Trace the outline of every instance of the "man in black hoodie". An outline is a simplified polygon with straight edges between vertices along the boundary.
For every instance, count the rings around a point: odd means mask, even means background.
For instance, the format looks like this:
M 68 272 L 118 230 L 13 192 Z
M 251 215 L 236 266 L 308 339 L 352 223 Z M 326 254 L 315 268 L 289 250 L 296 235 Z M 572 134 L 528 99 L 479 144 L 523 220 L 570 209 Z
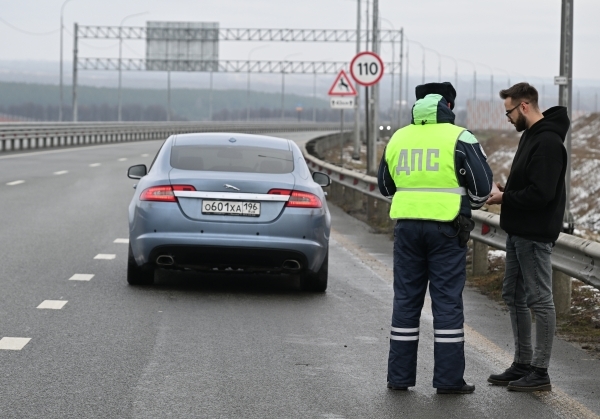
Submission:
M 506 249 L 506 270 L 503 283 L 503 298 L 509 308 L 515 345 L 514 363 L 503 373 L 491 375 L 487 381 L 493 384 L 505 386 L 514 391 L 550 391 L 551 387 L 548 370 L 556 322 L 556 317 L 552 294 L 552 273 L 551 256 L 552 248 L 561 231 L 566 200 L 565 177 L 568 156 L 563 143 L 570 124 L 566 107 L 553 107 L 542 113 L 538 106 L 538 91 L 527 83 L 519 83 L 499 93 L 504 102 L 506 115 L 518 132 L 523 131 L 505 187 L 499 184 L 488 200 L 487 204 L 501 204 L 500 225 L 508 234 Z M 534 311 L 536 320 L 536 342 L 533 351 L 531 340 L 531 317 L 529 308 Z

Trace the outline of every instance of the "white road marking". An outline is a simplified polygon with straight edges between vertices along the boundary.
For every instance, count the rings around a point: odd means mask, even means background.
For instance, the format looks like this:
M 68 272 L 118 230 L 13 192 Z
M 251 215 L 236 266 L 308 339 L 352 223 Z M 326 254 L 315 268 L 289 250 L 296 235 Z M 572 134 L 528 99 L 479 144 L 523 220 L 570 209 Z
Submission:
M 61 309 L 65 306 L 68 301 L 62 300 L 44 300 L 41 304 L 36 307 L 39 309 Z
M 111 260 L 116 258 L 116 254 L 99 254 L 95 256 L 94 259 Z
M 20 350 L 32 339 L 30 338 L 8 337 L 3 337 L 0 341 L 0 350 Z
M 26 180 L 17 180 L 15 181 L 14 181 L 6 183 L 7 186 L 13 186 L 18 185 L 26 182 L 24 181 Z
M 101 163 L 93 163 L 88 166 L 90 167 L 97 167 L 101 165 Z
M 113 243 L 129 244 L 127 243 L 129 243 L 129 239 L 125 238 L 119 238 L 115 239 Z
M 119 158 L 118 161 L 127 161 L 127 158 Z
M 85 281 L 89 281 L 96 275 L 92 274 L 75 274 L 68 280 Z
M 149 157 L 149 154 L 145 153 L 140 156 L 142 157 Z
M 60 171 L 54 172 L 54 175 L 60 175 L 67 174 L 68 172 L 67 170 L 64 170 Z

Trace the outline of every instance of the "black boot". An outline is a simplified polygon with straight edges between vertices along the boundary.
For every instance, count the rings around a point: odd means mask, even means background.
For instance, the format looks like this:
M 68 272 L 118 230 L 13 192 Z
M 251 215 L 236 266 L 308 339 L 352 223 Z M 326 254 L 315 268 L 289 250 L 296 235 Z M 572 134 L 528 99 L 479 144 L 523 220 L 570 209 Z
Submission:
M 509 382 L 518 380 L 524 377 L 529 374 L 530 370 L 530 364 L 521 364 L 513 362 L 511 366 L 502 373 L 500 374 L 494 374 L 490 375 L 487 381 L 494 385 L 504 386 L 508 386 Z
M 402 386 L 396 386 L 394 385 L 389 382 L 387 382 L 387 388 L 393 390 L 405 391 L 408 390 L 408 387 Z
M 516 381 L 511 381 L 508 385 L 507 390 L 524 392 L 545 391 L 551 391 L 551 385 L 549 376 L 547 372 L 547 368 L 540 368 L 532 366 L 529 374 Z
M 476 387 L 472 384 L 470 384 L 466 383 L 463 379 L 463 384 L 461 387 L 451 388 L 438 388 L 437 390 L 437 394 L 469 394 L 474 392 Z

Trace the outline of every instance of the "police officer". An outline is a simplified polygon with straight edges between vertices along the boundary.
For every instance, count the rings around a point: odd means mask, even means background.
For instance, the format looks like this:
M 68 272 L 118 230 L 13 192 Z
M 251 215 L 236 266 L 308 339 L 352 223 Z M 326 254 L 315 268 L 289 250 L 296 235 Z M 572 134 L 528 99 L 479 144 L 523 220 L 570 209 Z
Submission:
M 473 134 L 464 128 L 454 125 L 455 116 L 452 111 L 455 103 L 456 91 L 449 82 L 424 84 L 416 87 L 416 102 L 412 110 L 411 124 L 397 131 L 387 145 L 378 172 L 378 186 L 383 195 L 392 198 L 390 217 L 397 220 L 394 233 L 394 298 L 388 369 L 388 389 L 403 390 L 415 386 L 420 317 L 428 284 L 432 303 L 434 334 L 434 370 L 433 385 L 439 394 L 472 393 L 476 387 L 464 381 L 464 323 L 462 293 L 466 278 L 466 242 L 473 227 L 470 208 L 480 208 L 486 201 L 492 189 L 492 173 L 483 150 Z

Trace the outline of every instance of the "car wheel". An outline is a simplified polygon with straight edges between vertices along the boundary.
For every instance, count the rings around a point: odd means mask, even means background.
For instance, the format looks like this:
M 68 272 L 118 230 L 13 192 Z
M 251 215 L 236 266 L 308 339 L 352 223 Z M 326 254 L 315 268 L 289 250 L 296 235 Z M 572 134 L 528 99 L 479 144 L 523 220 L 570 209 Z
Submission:
M 324 259 L 321 267 L 319 271 L 315 273 L 313 272 L 309 272 L 302 274 L 301 279 L 301 287 L 304 291 L 319 292 L 325 292 L 327 288 L 328 282 L 328 250 Z
M 136 262 L 130 245 L 129 247 L 129 251 L 127 269 L 127 280 L 128 284 L 133 285 L 149 285 L 153 284 L 154 280 L 154 269 L 147 267 L 139 267 Z

